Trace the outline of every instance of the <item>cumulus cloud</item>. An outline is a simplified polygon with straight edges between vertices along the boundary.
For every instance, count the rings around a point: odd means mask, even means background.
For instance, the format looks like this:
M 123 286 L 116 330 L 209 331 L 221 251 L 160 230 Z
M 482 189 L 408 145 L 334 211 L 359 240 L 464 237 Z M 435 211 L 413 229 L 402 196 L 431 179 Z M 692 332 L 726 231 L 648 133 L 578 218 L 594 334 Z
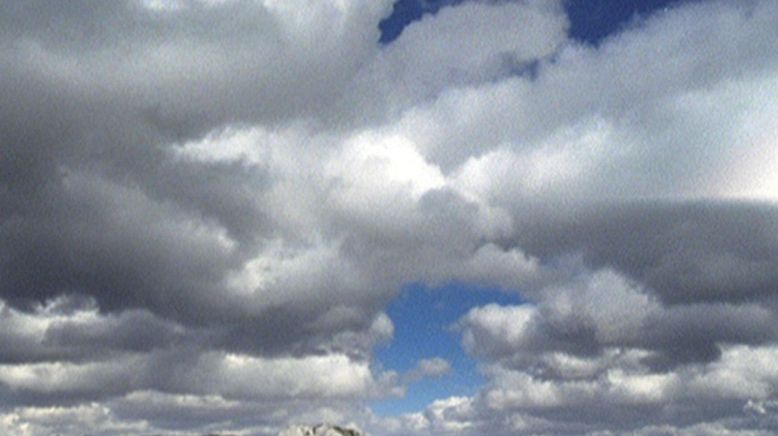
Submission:
M 269 435 L 296 419 L 346 421 L 379 434 L 478 434 L 635 432 L 639 434 L 775 431 L 778 258 L 778 147 L 777 5 L 769 0 L 689 2 L 636 22 L 594 47 L 570 39 L 563 1 L 471 1 L 448 7 L 408 26 L 398 39 L 381 47 L 377 23 L 391 12 L 392 1 L 123 1 L 99 3 L 4 2 L 0 7 L 0 254 L 0 432 L 24 434 L 70 433 L 88 427 L 98 434 L 229 431 Z M 424 359 L 406 375 L 384 370 L 374 363 L 373 348 L 392 339 L 396 325 L 383 311 L 404 284 L 418 282 L 437 285 L 455 280 L 521 294 L 524 305 L 474 307 L 455 324 L 464 348 L 478 363 L 487 383 L 474 395 L 439 399 L 420 412 L 394 417 L 375 417 L 362 402 L 401 394 L 408 382 L 449 373 L 452 364 L 441 358 Z

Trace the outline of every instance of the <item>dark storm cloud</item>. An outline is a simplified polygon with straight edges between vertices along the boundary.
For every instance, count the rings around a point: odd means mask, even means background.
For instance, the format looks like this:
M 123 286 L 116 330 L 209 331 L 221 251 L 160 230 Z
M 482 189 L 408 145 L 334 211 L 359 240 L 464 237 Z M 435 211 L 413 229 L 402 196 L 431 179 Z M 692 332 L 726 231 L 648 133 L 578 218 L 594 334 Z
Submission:
M 700 201 L 690 203 L 668 202 L 659 200 L 624 204 L 603 204 L 576 208 L 569 213 L 560 210 L 541 213 L 539 219 L 521 223 L 522 229 L 517 243 L 531 254 L 543 257 L 554 257 L 564 254 L 582 254 L 585 264 L 594 269 L 613 267 L 646 286 L 667 304 L 722 301 L 737 302 L 758 300 L 773 294 L 778 288 L 778 240 L 775 236 L 778 229 L 778 208 L 768 203 Z
M 18 247 L 2 252 L 2 295 L 13 304 L 23 304 L 67 292 L 93 295 L 105 310 L 148 306 L 180 318 L 198 318 L 182 294 L 196 296 L 215 288 L 229 265 L 246 256 L 223 257 L 223 251 L 208 242 L 182 238 L 178 228 L 192 224 L 224 228 L 239 248 L 273 234 L 250 196 L 265 184 L 258 173 L 233 166 L 205 168 L 172 163 L 161 147 L 201 135 L 222 123 L 269 119 L 262 111 L 279 121 L 290 104 L 295 117 L 321 95 L 333 93 L 332 71 L 340 75 L 371 44 L 356 42 L 340 45 L 322 39 L 324 51 L 335 50 L 316 60 L 300 58 L 311 32 L 283 28 L 290 17 L 278 17 L 259 5 L 245 1 L 211 6 L 198 2 L 176 11 L 152 11 L 133 1 L 97 5 L 87 1 L 66 7 L 45 3 L 4 3 L 3 76 L 0 83 L 5 95 L 0 125 L 2 178 L 0 238 L 4 247 Z M 321 65 L 315 84 L 287 73 L 279 80 L 267 70 L 304 71 L 300 64 L 310 61 Z M 359 22 L 347 23 L 341 32 L 378 32 Z M 338 62 L 321 62 L 348 51 Z M 363 9 L 369 13 L 380 13 L 381 6 Z M 202 53 L 190 53 L 196 47 L 206 47 Z
M 253 2 L 192 3 L 179 10 L 156 11 L 131 1 L 68 4 L 6 2 L 1 6 L 0 147 L 0 294 L 3 300 L 0 383 L 3 410 L 20 405 L 73 405 L 85 401 L 100 401 L 137 390 L 211 393 L 220 380 L 197 386 L 202 374 L 225 372 L 227 379 L 236 379 L 228 352 L 234 352 L 249 365 L 248 378 L 265 372 L 282 381 L 270 395 L 288 398 L 287 390 L 312 397 L 363 393 L 375 389 L 365 362 L 373 345 L 391 336 L 391 321 L 375 316 L 381 308 L 368 297 L 361 303 L 335 298 L 329 308 L 303 301 L 271 303 L 244 311 L 244 301 L 227 294 L 229 277 L 269 241 L 292 234 L 277 215 L 280 208 L 258 200 L 277 182 L 266 171 L 239 162 L 208 165 L 176 158 L 170 149 L 228 125 L 281 124 L 316 111 L 338 94 L 363 57 L 375 49 L 369 35 L 378 36 L 374 23 L 387 5 L 321 5 L 319 12 L 330 14 L 331 23 L 322 24 L 313 10 L 310 25 L 298 26 L 296 11 L 272 10 Z M 345 387 L 298 388 L 289 377 L 287 365 L 298 365 L 297 374 L 307 371 L 340 375 Z M 94 300 L 95 306 L 68 314 L 51 308 L 64 295 Z M 266 396 L 262 389 L 271 384 L 261 382 L 255 390 L 243 392 L 236 384 L 234 394 L 244 397 Z M 250 360 L 243 353 L 296 357 L 291 360 Z
M 346 42 L 338 39 L 352 32 L 378 33 L 359 20 L 346 23 L 320 40 L 322 52 L 306 58 L 300 50 L 320 29 L 294 29 L 287 20 L 295 18 L 275 13 L 258 3 L 246 1 L 217 3 L 191 2 L 170 10 L 155 10 L 144 6 L 142 1 L 125 0 L 103 4 L 90 1 L 81 1 L 66 6 L 44 2 L 7 2 L 3 7 L 5 62 L 16 61 L 14 69 L 80 93 L 94 102 L 109 101 L 116 108 L 132 109 L 156 126 L 189 126 L 202 132 L 209 130 L 215 123 L 279 119 L 308 110 L 313 102 L 331 97 L 338 87 L 323 87 L 322 83 L 335 84 L 344 82 L 333 78 L 354 68 L 353 62 L 372 45 L 359 40 Z M 320 67 L 319 77 L 312 83 L 303 70 L 289 69 L 284 77 L 273 76 L 279 68 L 304 65 Z M 380 14 L 385 6 L 352 7 L 370 14 Z M 342 56 L 342 65 L 324 62 L 325 54 Z M 363 51 L 348 55 L 348 49 Z M 320 10 L 327 11 L 330 7 L 324 4 Z M 343 46 L 335 46 L 334 42 L 344 42 Z
M 180 227 L 190 224 L 187 217 L 165 207 L 160 208 L 148 203 L 142 194 L 114 186 L 102 186 L 99 180 L 67 180 L 75 185 L 69 192 L 42 214 L 9 218 L 2 224 L 2 245 L 17 248 L 6 252 L 2 262 L 3 292 L 10 301 L 53 297 L 63 292 L 93 295 L 106 310 L 142 306 L 163 307 L 186 316 L 187 307 L 176 307 L 171 300 L 185 291 L 194 297 L 218 279 L 225 261 L 216 254 L 225 251 L 207 234 L 202 239 L 180 235 Z
M 196 337 L 194 332 L 187 332 L 180 326 L 162 320 L 144 311 L 128 311 L 112 317 L 99 317 L 94 310 L 78 312 L 76 316 L 64 316 L 51 313 L 23 313 L 4 306 L 0 322 L 4 329 L 0 339 L 4 353 L 0 357 L 3 363 L 12 363 L 57 361 L 82 362 L 97 358 L 103 358 L 123 352 L 143 352 L 193 341 Z
M 488 313 L 472 313 L 462 321 L 467 344 L 473 352 L 494 359 L 503 360 L 506 366 L 516 368 L 532 368 L 545 377 L 563 377 L 537 354 L 559 352 L 586 359 L 602 358 L 611 349 L 638 349 L 650 352 L 640 361 L 658 372 L 664 372 L 678 365 L 693 363 L 707 363 L 717 360 L 721 355 L 720 345 L 733 343 L 759 345 L 770 344 L 778 338 L 778 323 L 772 310 L 753 305 L 739 306 L 720 304 L 702 304 L 664 308 L 657 306 L 635 307 L 638 314 L 627 320 L 628 314 L 610 313 L 610 309 L 604 309 L 600 320 L 586 310 L 576 313 L 560 315 L 552 302 L 541 305 L 521 334 L 521 339 L 506 340 L 504 330 L 495 329 L 488 321 Z M 510 316 L 501 321 L 507 323 L 519 320 Z M 509 316 L 510 309 L 497 309 L 502 310 Z M 593 371 L 589 376 L 596 376 L 599 372 Z M 621 298 L 617 293 L 612 298 Z
M 116 318 L 104 323 L 95 325 L 80 325 L 71 321 L 55 322 L 47 329 L 44 339 L 44 344 L 50 344 L 71 349 L 76 348 L 93 348 L 92 352 L 104 349 L 114 349 L 132 351 L 145 351 L 170 345 L 175 342 L 177 338 L 182 336 L 183 330 L 179 326 L 178 333 L 176 328 L 154 317 L 147 312 L 137 311 L 126 311 Z

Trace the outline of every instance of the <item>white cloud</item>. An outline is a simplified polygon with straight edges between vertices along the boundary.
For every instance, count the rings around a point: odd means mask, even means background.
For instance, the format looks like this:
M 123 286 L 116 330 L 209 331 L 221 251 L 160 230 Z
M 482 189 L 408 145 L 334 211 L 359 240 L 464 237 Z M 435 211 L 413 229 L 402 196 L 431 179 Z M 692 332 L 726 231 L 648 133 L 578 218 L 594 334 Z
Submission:
M 203 395 L 212 394 L 230 398 L 260 399 L 339 398 L 354 398 L 385 395 L 393 386 L 386 386 L 381 383 L 391 382 L 391 377 L 374 378 L 367 361 L 356 361 L 345 355 L 333 353 L 321 356 L 262 358 L 239 354 L 213 352 L 205 353 L 189 361 L 174 362 L 167 370 L 173 375 L 168 380 L 160 380 L 154 376 L 161 363 L 158 356 L 128 355 L 98 362 L 76 363 L 51 362 L 28 364 L 0 364 L 0 385 L 16 391 L 34 394 L 64 394 L 76 397 L 97 397 L 142 389 L 168 389 L 178 393 Z
M 419 371 L 425 376 L 436 377 L 444 375 L 451 371 L 451 367 L 449 363 L 444 359 L 440 358 L 432 358 L 430 359 L 423 359 L 419 361 L 418 366 Z
M 495 304 L 482 307 L 471 309 L 461 322 L 467 326 L 463 336 L 463 345 L 471 352 L 483 352 L 490 349 L 497 350 L 504 348 L 511 349 L 521 348 L 522 343 L 527 342 L 532 324 L 532 319 L 536 314 L 537 308 L 530 306 L 502 307 Z
M 347 96 L 345 103 L 358 111 L 357 117 L 373 113 L 394 115 L 445 92 L 451 87 L 466 86 L 505 77 L 526 63 L 553 53 L 565 40 L 567 20 L 558 1 L 532 2 L 473 2 L 442 10 L 408 26 L 397 40 L 384 49 L 361 71 L 355 82 L 354 92 Z M 449 49 L 456 44 L 457 50 Z
M 0 414 L 0 431 L 6 434 L 12 434 L 22 436 L 41 436 L 53 434 L 76 434 L 87 428 L 95 434 L 112 435 L 140 433 L 148 432 L 150 428 L 147 422 L 141 421 L 133 421 L 116 418 L 109 408 L 96 403 L 88 404 L 70 407 L 32 407 L 18 408 L 9 413 Z
M 358 396 L 367 394 L 372 387 L 373 380 L 367 362 L 352 362 L 348 357 L 340 355 L 314 356 L 297 359 L 293 358 L 284 358 L 268 359 L 230 354 L 225 355 L 209 354 L 202 357 L 190 373 L 191 377 L 185 377 L 181 380 L 182 388 L 188 384 L 204 393 L 213 392 L 232 397 L 261 398 L 285 397 L 289 398 Z
M 406 373 L 404 378 L 406 383 L 412 383 L 424 378 L 434 378 L 444 376 L 452 372 L 452 367 L 448 361 L 439 357 L 435 357 L 433 358 L 427 358 L 419 360 L 415 368 Z

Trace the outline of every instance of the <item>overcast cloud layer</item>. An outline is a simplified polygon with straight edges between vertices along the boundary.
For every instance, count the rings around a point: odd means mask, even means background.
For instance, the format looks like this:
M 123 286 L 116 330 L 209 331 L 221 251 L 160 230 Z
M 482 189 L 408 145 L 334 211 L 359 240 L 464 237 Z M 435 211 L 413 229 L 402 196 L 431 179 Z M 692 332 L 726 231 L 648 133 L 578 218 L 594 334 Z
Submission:
M 468 1 L 411 24 L 392 44 L 379 46 L 378 22 L 392 11 L 391 0 L 151 0 L 51 2 L 0 1 L 0 434 L 93 434 L 201 433 L 218 430 L 272 435 L 288 423 L 327 421 L 356 425 L 375 435 L 573 434 L 634 431 L 638 434 L 768 434 L 778 431 L 778 61 L 778 1 L 699 1 L 658 13 L 593 47 L 572 41 L 561 1 Z M 403 395 L 408 384 L 451 371 L 445 359 L 425 359 L 406 375 L 383 369 L 371 358 L 374 346 L 391 341 L 395 325 L 383 311 L 406 283 L 438 285 L 453 280 L 520 294 L 526 305 L 474 307 L 453 327 L 488 381 L 473 397 L 442 398 L 417 413 L 394 417 L 375 416 L 365 401 Z

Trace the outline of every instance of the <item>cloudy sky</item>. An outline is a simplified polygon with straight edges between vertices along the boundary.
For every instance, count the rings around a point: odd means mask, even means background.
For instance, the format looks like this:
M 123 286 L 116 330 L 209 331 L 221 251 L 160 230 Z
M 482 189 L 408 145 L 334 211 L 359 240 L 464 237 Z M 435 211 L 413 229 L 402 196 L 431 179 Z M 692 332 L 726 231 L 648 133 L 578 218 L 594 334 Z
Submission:
M 774 0 L 625 1 L 615 0 L 216 0 L 0 0 L 0 434 L 190 435 L 217 432 L 271 436 L 290 423 L 331 422 L 359 427 L 373 435 L 670 434 L 772 434 L 778 431 L 778 3 Z

